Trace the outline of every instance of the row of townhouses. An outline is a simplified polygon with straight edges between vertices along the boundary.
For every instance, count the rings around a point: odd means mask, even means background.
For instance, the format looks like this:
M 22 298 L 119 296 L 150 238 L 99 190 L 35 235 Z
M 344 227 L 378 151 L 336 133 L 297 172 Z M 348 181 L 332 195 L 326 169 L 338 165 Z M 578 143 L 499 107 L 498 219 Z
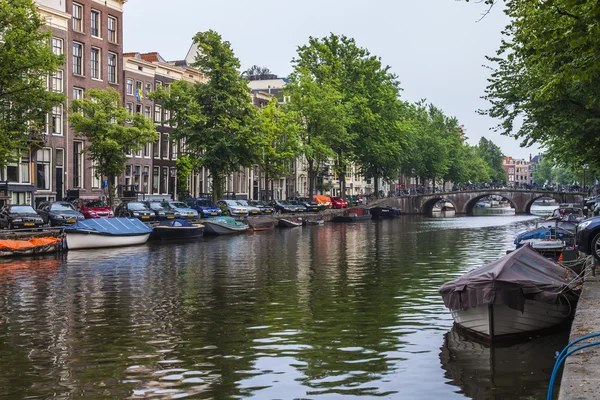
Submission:
M 94 167 L 83 151 L 87 143 L 69 128 L 67 113 L 72 101 L 83 97 L 86 90 L 112 88 L 121 94 L 124 105 L 130 113 L 141 113 L 155 122 L 160 139 L 136 154 L 131 154 L 123 176 L 116 178 L 117 195 L 128 198 L 132 193 L 145 198 L 177 198 L 177 178 L 176 161 L 180 144 L 172 138 L 168 111 L 147 97 L 156 87 L 168 85 L 178 79 L 193 83 L 206 81 L 203 73 L 191 67 L 198 49 L 193 45 L 184 59 L 168 62 L 157 53 L 123 53 L 123 16 L 126 0 L 36 0 L 38 8 L 52 34 L 51 46 L 54 53 L 64 55 L 66 62 L 49 80 L 48 90 L 64 93 L 66 100 L 63 105 L 54 108 L 48 116 L 43 143 L 22 156 L 19 161 L 0 169 L 0 181 L 7 182 L 8 201 L 14 204 L 30 204 L 65 199 L 76 193 L 82 197 L 106 197 L 106 183 L 95 174 Z M 308 176 L 305 163 L 300 159 L 292 163 L 293 174 L 275 181 L 267 187 L 258 167 L 244 168 L 226 178 L 225 191 L 242 198 L 257 199 L 268 197 L 279 199 L 308 196 Z M 249 83 L 253 103 L 261 108 L 274 96 L 284 103 L 283 89 L 287 80 L 273 76 L 265 78 L 250 77 Z M 374 185 L 360 176 L 356 167 L 350 166 L 347 172 L 347 194 L 370 193 Z M 206 171 L 196 171 L 188 179 L 189 196 L 197 196 L 210 191 L 210 180 Z M 325 165 L 317 183 L 321 191 L 334 195 L 339 194 L 339 183 L 331 165 Z M 384 191 L 392 188 L 380 186 Z

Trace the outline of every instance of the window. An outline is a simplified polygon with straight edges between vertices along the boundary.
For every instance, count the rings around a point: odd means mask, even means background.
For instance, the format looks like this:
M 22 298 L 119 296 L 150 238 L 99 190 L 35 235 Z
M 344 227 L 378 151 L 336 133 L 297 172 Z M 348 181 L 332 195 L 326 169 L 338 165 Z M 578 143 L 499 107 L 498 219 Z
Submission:
M 164 132 L 161 136 L 161 150 L 162 158 L 164 159 L 169 157 L 169 135 L 165 133 Z
M 147 97 L 152 91 L 152 83 L 146 83 L 145 86 L 145 93 Z
M 63 91 L 63 71 L 58 69 L 52 77 L 51 82 L 51 90 L 55 92 L 59 92 L 62 93 Z
M 80 32 L 83 32 L 83 22 L 82 18 L 83 14 L 83 8 L 80 4 L 74 3 L 73 2 L 72 18 L 73 26 L 73 30 Z
M 101 180 L 99 176 L 98 177 L 97 164 L 96 162 L 92 162 L 91 171 L 92 182 L 91 184 L 93 189 L 100 189 L 101 185 Z
M 152 144 L 153 148 L 153 157 L 157 159 L 160 158 L 160 143 L 158 142 Z
M 21 182 L 24 183 L 30 183 L 30 160 L 28 152 L 21 157 L 20 167 L 21 175 Z
M 152 117 L 151 114 L 151 106 L 145 106 L 144 116 L 149 119 Z
M 127 79 L 126 86 L 126 94 L 129 95 L 133 95 L 133 80 L 131 79 Z
M 83 89 L 75 87 L 73 89 L 73 99 L 75 100 L 79 100 L 83 99 Z
M 129 114 L 133 115 L 133 103 L 127 103 L 126 105 L 127 111 Z
M 160 81 L 156 81 L 155 84 L 155 88 L 157 89 L 161 87 L 162 87 L 162 82 Z
M 6 178 L 9 181 L 15 182 L 19 182 L 18 165 L 19 164 L 17 164 L 12 163 L 7 165 L 6 170 L 7 171 Z
M 172 155 L 172 159 L 176 159 L 177 158 L 178 148 L 178 144 L 176 140 L 174 140 L 173 142 L 172 140 L 171 147 Z
M 159 123 L 160 125 L 162 118 L 162 107 L 159 105 L 155 105 L 154 120 L 155 123 Z
M 168 182 L 169 170 L 167 167 L 163 167 L 162 171 L 161 188 L 161 193 L 167 193 L 168 191 L 167 186 Z
M 91 51 L 91 58 L 90 62 L 91 68 L 91 77 L 94 79 L 100 79 L 100 50 L 97 48 L 92 48 Z
M 144 166 L 143 168 L 142 179 L 142 183 L 141 192 L 150 194 L 149 189 L 149 166 Z
M 97 10 L 92 10 L 91 13 L 91 35 L 96 37 L 100 37 L 100 12 L 96 11 Z
M 141 114 L 142 110 L 142 105 L 140 104 L 136 104 L 136 112 L 137 114 Z
M 153 171 L 152 188 L 152 193 L 159 193 L 159 171 L 160 171 L 159 167 L 153 167 Z
M 53 37 L 52 40 L 52 52 L 57 55 L 62 55 L 63 53 L 63 40 L 58 38 Z
M 51 169 L 51 149 L 41 149 L 37 151 L 36 172 L 36 185 L 37 189 L 42 190 L 51 190 L 51 177 L 50 173 Z
M 51 133 L 57 135 L 62 135 L 62 106 L 56 106 L 52 108 L 52 112 L 50 116 L 50 125 Z
M 73 42 L 73 74 L 79 75 L 83 75 L 83 44 Z
M 108 20 L 108 41 L 113 43 L 117 43 L 117 19 L 114 17 L 110 17 L 109 15 Z
M 144 158 L 150 158 L 150 149 L 151 145 L 149 142 L 145 147 L 144 145 L 143 154 Z
M 83 142 L 73 142 L 73 188 L 82 188 L 83 186 Z
M 117 58 L 116 54 L 112 53 L 108 53 L 108 81 L 111 83 L 117 83 Z

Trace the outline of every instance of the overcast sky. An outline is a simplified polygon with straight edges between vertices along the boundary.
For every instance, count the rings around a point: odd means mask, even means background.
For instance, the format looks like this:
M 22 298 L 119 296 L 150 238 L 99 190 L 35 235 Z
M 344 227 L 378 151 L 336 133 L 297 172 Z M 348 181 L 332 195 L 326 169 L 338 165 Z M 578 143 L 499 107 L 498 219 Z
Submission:
M 478 23 L 485 5 L 452 0 L 266 0 L 259 1 L 233 0 L 130 0 L 125 4 L 124 31 L 124 50 L 143 52 L 157 51 L 167 60 L 183 59 L 191 44 L 191 39 L 196 32 L 214 29 L 230 42 L 244 69 L 255 64 L 265 66 L 280 76 L 285 76 L 291 72 L 290 60 L 295 56 L 297 47 L 307 42 L 309 36 L 324 37 L 331 32 L 353 37 L 358 45 L 381 57 L 384 63 L 390 65 L 401 81 L 403 99 L 410 101 L 425 99 L 442 109 L 447 115 L 456 117 L 466 128 L 470 143 L 475 144 L 482 135 L 491 139 L 502 148 L 505 154 L 518 158 L 526 158 L 537 153 L 539 148 L 521 148 L 515 139 L 500 136 L 489 129 L 497 124 L 493 119 L 477 114 L 475 110 L 488 107 L 482 98 L 490 71 L 481 66 L 486 63 L 485 55 L 493 55 L 500 43 L 502 29 L 508 21 L 499 6 Z

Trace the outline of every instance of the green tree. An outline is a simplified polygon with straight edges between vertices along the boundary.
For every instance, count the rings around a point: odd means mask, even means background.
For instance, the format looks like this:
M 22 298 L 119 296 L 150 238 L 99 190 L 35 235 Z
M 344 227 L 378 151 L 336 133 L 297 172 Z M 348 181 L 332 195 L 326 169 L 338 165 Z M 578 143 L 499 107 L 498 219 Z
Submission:
M 503 165 L 504 155 L 501 150 L 496 144 L 484 137 L 482 137 L 478 144 L 479 155 L 483 158 L 488 167 L 488 175 L 493 182 L 506 182 L 507 178 Z
M 199 50 L 193 65 L 206 75 L 208 81 L 191 85 L 184 81 L 175 81 L 168 89 L 160 88 L 152 94 L 152 98 L 163 102 L 163 107 L 171 112 L 171 122 L 174 127 L 173 134 L 176 138 L 184 140 L 185 146 L 182 153 L 198 161 L 198 166 L 208 169 L 212 183 L 212 197 L 215 202 L 222 195 L 225 175 L 238 171 L 240 166 L 250 166 L 257 160 L 256 147 L 258 137 L 255 130 L 257 112 L 251 101 L 247 82 L 238 72 L 241 63 L 235 56 L 229 42 L 223 40 L 217 32 L 210 30 L 195 35 L 193 39 Z
M 45 23 L 37 11 L 35 4 L 32 0 L 0 0 L 0 168 L 19 157 L 21 153 L 40 140 L 44 131 L 46 114 L 50 112 L 53 106 L 59 106 L 64 100 L 63 95 L 48 90 L 47 78 L 55 73 L 60 65 L 64 62 L 63 57 L 52 53 L 50 44 L 51 32 L 44 29 Z
M 503 32 L 505 37 L 496 55 L 488 58 L 496 68 L 490 80 L 485 97 L 491 104 L 490 109 L 482 111 L 502 121 L 497 128 L 501 133 L 521 139 L 525 146 L 535 142 L 543 144 L 547 149 L 547 153 L 562 165 L 600 167 L 598 154 L 600 150 L 600 73 L 600 49 L 597 38 L 600 34 L 600 7 L 596 0 L 574 0 L 523 1 L 512 0 L 506 2 L 505 12 L 512 20 Z
M 83 100 L 73 100 L 71 107 L 69 121 L 77 136 L 85 138 L 87 142 L 84 151 L 93 164 L 97 178 L 108 177 L 109 201 L 111 207 L 113 203 L 113 185 L 114 177 L 121 175 L 124 171 L 128 155 L 143 149 L 148 143 L 157 142 L 158 136 L 154 123 L 140 114 L 129 114 L 125 107 L 121 106 L 122 102 L 121 97 L 117 91 L 113 89 L 104 90 L 88 89 Z
M 294 161 L 299 154 L 300 150 L 299 133 L 301 128 L 299 127 L 297 115 L 292 111 L 288 112 L 278 105 L 278 101 L 275 97 L 260 112 L 258 118 L 258 130 L 259 134 L 257 152 L 257 165 L 259 165 L 264 175 L 265 185 L 269 188 L 269 183 L 276 179 L 280 179 L 293 173 L 291 166 Z
M 534 178 L 534 182 L 539 185 L 545 184 L 546 182 L 551 183 L 553 179 L 553 174 L 554 162 L 551 157 L 543 156 L 536 166 L 533 174 Z
M 177 174 L 177 190 L 180 200 L 185 200 L 185 197 L 189 195 L 188 179 L 195 168 L 193 160 L 187 155 L 182 155 L 177 158 L 176 162 Z

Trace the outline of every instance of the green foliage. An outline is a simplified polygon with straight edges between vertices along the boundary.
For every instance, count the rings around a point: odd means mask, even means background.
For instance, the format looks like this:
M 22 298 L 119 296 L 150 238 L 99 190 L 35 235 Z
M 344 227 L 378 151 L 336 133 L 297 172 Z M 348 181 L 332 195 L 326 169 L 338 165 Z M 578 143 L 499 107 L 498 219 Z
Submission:
M 190 175 L 194 169 L 194 162 L 188 155 L 182 155 L 177 158 L 176 162 L 177 174 L 177 191 L 180 197 L 180 201 L 185 199 L 181 196 L 185 197 L 188 193 L 189 189 L 188 184 L 188 179 Z
M 389 67 L 384 67 L 379 58 L 370 54 L 366 49 L 358 47 L 353 39 L 332 34 L 322 39 L 309 38 L 309 44 L 298 47 L 298 57 L 293 60 L 294 70 L 288 90 L 291 96 L 292 107 L 301 112 L 304 118 L 309 143 L 304 153 L 310 165 L 315 158 L 323 159 L 334 154 L 334 170 L 340 178 L 340 187 L 343 197 L 345 190 L 345 173 L 348 163 L 354 162 L 360 165 L 363 176 L 377 178 L 395 178 L 406 142 L 405 110 L 408 106 L 398 100 L 399 86 L 396 76 L 389 72 Z M 310 178 L 312 193 L 314 173 Z
M 299 154 L 300 149 L 299 134 L 301 127 L 298 121 L 298 117 L 296 113 L 292 111 L 288 111 L 278 106 L 278 101 L 274 98 L 259 112 L 258 119 L 258 132 L 259 132 L 257 152 L 257 165 L 259 165 L 265 175 L 266 185 L 271 180 L 278 179 L 292 174 L 291 165 Z
M 69 120 L 70 124 L 77 136 L 85 138 L 87 145 L 84 150 L 90 160 L 94 163 L 97 178 L 108 177 L 109 185 L 112 185 L 113 177 L 121 175 L 124 171 L 128 155 L 143 149 L 148 143 L 157 142 L 158 136 L 154 123 L 140 114 L 129 114 L 122 104 L 121 97 L 117 91 L 113 89 L 102 90 L 94 89 L 88 89 L 83 100 L 73 100 Z M 109 200 L 112 206 L 112 187 L 109 186 Z
M 191 85 L 184 81 L 176 81 L 167 89 L 160 88 L 151 95 L 153 99 L 162 101 L 165 109 L 170 110 L 174 136 L 185 141 L 183 153 L 198 161 L 198 166 L 208 168 L 212 181 L 213 201 L 221 195 L 224 175 L 237 171 L 240 166 L 251 166 L 257 158 L 256 150 L 258 138 L 255 129 L 257 111 L 251 103 L 247 81 L 240 76 L 238 72 L 240 65 L 232 50 L 229 42 L 223 40 L 218 33 L 210 30 L 196 34 L 193 40 L 199 49 L 194 66 L 206 75 L 208 82 Z
M 553 179 L 553 168 L 555 167 L 555 163 L 551 157 L 543 156 L 537 164 L 533 174 L 534 182 L 539 185 L 542 185 L 547 182 L 551 183 Z
M 506 172 L 503 167 L 504 155 L 501 150 L 496 144 L 484 137 L 482 137 L 478 144 L 478 152 L 480 156 L 485 162 L 488 168 L 488 174 L 491 181 L 498 182 L 506 182 L 507 179 Z
M 0 168 L 19 157 L 21 152 L 27 150 L 32 144 L 41 139 L 45 124 L 46 114 L 50 112 L 53 106 L 58 106 L 64 101 L 64 95 L 48 91 L 47 77 L 53 74 L 63 62 L 63 57 L 52 53 L 50 41 L 51 33 L 43 29 L 44 21 L 38 13 L 35 4 L 32 0 L 0 0 L 0 164 Z
M 485 97 L 492 105 L 485 113 L 502 121 L 497 128 L 500 132 L 523 140 L 523 144 L 542 143 L 548 150 L 548 154 L 564 165 L 599 167 L 600 135 L 600 48 L 597 44 L 600 33 L 600 6 L 596 0 L 567 0 L 531 1 L 514 0 L 506 2 L 505 11 L 512 21 L 504 31 L 506 37 L 496 55 L 488 59 L 498 66 L 491 78 Z M 517 123 L 522 118 L 523 124 Z

